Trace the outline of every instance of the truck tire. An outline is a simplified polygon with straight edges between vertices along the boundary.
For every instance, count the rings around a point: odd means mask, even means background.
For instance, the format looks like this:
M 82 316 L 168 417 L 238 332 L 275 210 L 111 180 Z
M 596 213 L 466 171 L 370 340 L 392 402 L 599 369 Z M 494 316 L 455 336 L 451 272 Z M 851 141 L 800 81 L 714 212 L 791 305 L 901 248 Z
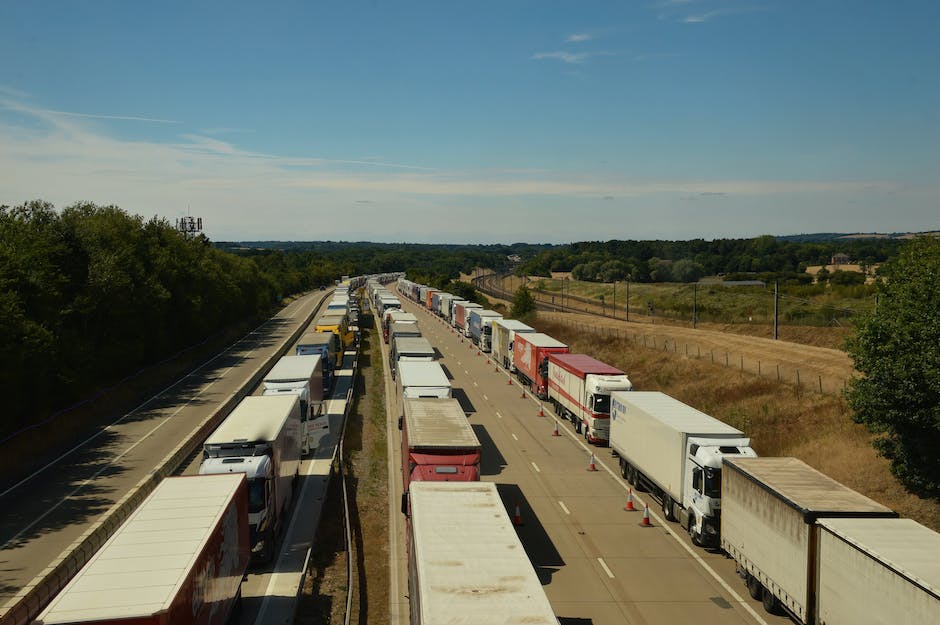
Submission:
M 674 507 L 673 500 L 669 496 L 664 494 L 662 500 L 662 508 L 664 516 L 667 521 L 674 522 L 678 519 L 677 518 L 674 512 Z
M 757 600 L 762 600 L 763 591 L 763 587 L 756 577 L 748 573 L 746 580 L 746 584 L 750 598 Z
M 619 462 L 620 466 L 620 471 L 623 478 L 628 481 L 629 470 L 629 466 L 623 458 L 620 458 Z
M 762 604 L 766 612 L 770 614 L 777 615 L 781 614 L 782 612 L 779 601 L 768 588 L 764 587 L 762 595 Z
M 691 540 L 694 546 L 700 547 L 704 547 L 704 542 L 700 533 L 696 531 L 695 527 L 696 523 L 696 519 L 695 514 L 690 512 L 689 519 L 689 525 L 688 529 Z

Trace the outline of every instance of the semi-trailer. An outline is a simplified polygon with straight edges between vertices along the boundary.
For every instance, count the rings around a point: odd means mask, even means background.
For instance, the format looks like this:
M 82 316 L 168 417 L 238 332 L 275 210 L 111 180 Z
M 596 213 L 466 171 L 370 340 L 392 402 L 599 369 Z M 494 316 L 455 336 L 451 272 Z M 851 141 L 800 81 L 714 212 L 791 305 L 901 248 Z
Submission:
M 450 293 L 444 292 L 440 292 L 438 295 L 438 305 L 436 311 L 435 311 L 437 315 L 450 321 L 450 317 L 451 305 L 456 296 Z
M 400 337 L 395 339 L 390 350 L 390 371 L 394 380 L 397 376 L 398 362 L 404 361 L 433 362 L 436 358 L 436 352 L 427 339 L 423 337 Z
M 406 495 L 412 481 L 480 481 L 481 445 L 458 400 L 451 398 L 446 399 L 428 398 L 417 399 L 405 398 L 404 402 L 404 415 L 399 424 L 402 434 L 402 463 L 403 487 Z M 406 497 L 402 504 L 406 507 Z
M 533 393 L 541 399 L 547 399 L 548 373 L 548 355 L 554 353 L 565 353 L 569 351 L 567 345 L 543 333 L 516 333 L 513 344 L 513 361 L 518 377 L 523 384 L 528 386 Z
M 249 559 L 248 492 L 245 475 L 230 475 L 169 477 L 161 481 L 149 495 L 40 614 L 32 625 L 224 625 L 239 604 L 241 584 Z
M 469 314 L 472 309 L 483 309 L 483 305 L 467 301 L 460 301 L 454 304 L 454 318 L 453 325 L 459 332 L 465 336 L 469 336 Z
M 307 355 L 318 355 L 322 358 L 323 392 L 326 396 L 331 389 L 335 370 L 342 367 L 342 350 L 338 349 L 339 341 L 338 336 L 331 332 L 307 332 L 299 339 L 295 346 L 295 353 L 300 356 Z
M 895 512 L 823 474 L 798 459 L 789 457 L 737 458 L 725 457 L 722 481 L 722 506 L 721 547 L 735 561 L 737 572 L 744 578 L 751 597 L 761 600 L 767 612 L 776 613 L 782 608 L 801 624 L 808 625 L 856 625 L 867 622 L 852 620 L 847 613 L 834 613 L 823 622 L 817 609 L 822 605 L 821 572 L 827 568 L 820 558 L 829 553 L 820 550 L 820 520 L 848 518 L 873 522 L 882 527 L 883 520 L 898 517 Z M 935 609 L 932 620 L 908 621 L 894 616 L 887 621 L 867 621 L 885 623 L 939 623 Z M 866 581 L 868 594 L 880 596 L 883 589 Z M 842 598 L 847 602 L 863 601 L 864 594 L 853 593 Z M 842 572 L 862 576 L 869 574 L 864 568 Z M 848 593 L 850 586 L 832 587 L 830 591 Z M 833 577 L 826 575 L 826 583 L 839 584 Z M 836 610 L 836 603 L 829 603 L 830 608 Z M 936 551 L 932 556 L 936 568 Z
M 539 625 L 557 625 L 557 620 L 543 588 L 501 500 L 495 484 L 484 482 L 413 482 L 410 489 L 411 513 L 408 531 L 409 600 L 412 625 L 430 625 L 440 623 L 489 623 Z
M 427 310 L 433 310 L 433 297 L 436 293 L 440 293 L 437 289 L 429 288 L 428 289 L 423 299 L 420 303 Z
M 390 325 L 396 322 L 417 323 L 418 319 L 414 314 L 406 312 L 400 309 L 390 308 L 383 313 L 381 318 L 382 320 L 383 338 L 387 344 L 389 341 L 389 335 Z
M 295 482 L 299 472 L 301 452 L 301 427 L 299 398 L 295 395 L 275 396 L 246 396 L 214 432 L 206 440 L 203 447 L 203 460 L 199 470 L 200 475 L 228 473 L 245 473 L 248 481 L 249 502 L 248 513 L 252 559 L 259 561 L 270 561 L 274 554 L 276 538 L 286 520 Z
M 341 353 L 351 345 L 355 339 L 354 332 L 349 329 L 347 315 L 343 314 L 336 315 L 332 314 L 328 314 L 323 316 L 316 321 L 315 328 L 315 332 L 332 332 L 337 335 Z
M 829 625 L 869 625 L 899 623 L 940 623 L 940 534 L 910 519 L 818 518 L 817 575 L 817 621 Z
M 571 421 L 589 443 L 605 444 L 609 441 L 610 398 L 613 391 L 633 391 L 633 385 L 624 372 L 585 354 L 548 354 L 548 396 L 558 415 Z
M 502 315 L 495 311 L 487 309 L 470 309 L 469 325 L 470 337 L 474 344 L 479 345 L 481 352 L 490 352 L 492 344 L 492 322 L 498 319 L 502 319 Z
M 610 430 L 610 447 L 619 458 L 621 475 L 639 490 L 648 490 L 661 502 L 664 515 L 670 521 L 678 521 L 689 533 L 694 544 L 701 546 L 718 545 L 722 507 L 722 460 L 729 457 L 756 457 L 749 440 L 737 429 L 661 392 L 637 391 L 616 391 L 611 393 Z
M 323 362 L 319 354 L 310 355 L 293 355 L 281 357 L 263 379 L 263 396 L 274 396 L 288 394 L 295 394 L 300 398 L 301 418 L 301 446 L 303 455 L 317 448 L 322 438 L 329 434 L 329 418 L 323 409 Z
M 428 397 L 447 398 L 451 397 L 451 384 L 439 362 L 403 361 L 398 361 L 397 387 L 399 396 L 403 398 L 413 398 Z
M 534 333 L 535 329 L 520 321 L 513 319 L 498 319 L 493 321 L 493 338 L 491 351 L 493 359 L 504 367 L 507 371 L 514 372 L 515 368 L 513 362 L 513 348 L 514 338 L 516 333 Z
M 397 338 L 410 337 L 420 337 L 422 334 L 418 326 L 417 322 L 394 322 L 390 324 L 389 331 L 389 341 L 392 342 Z

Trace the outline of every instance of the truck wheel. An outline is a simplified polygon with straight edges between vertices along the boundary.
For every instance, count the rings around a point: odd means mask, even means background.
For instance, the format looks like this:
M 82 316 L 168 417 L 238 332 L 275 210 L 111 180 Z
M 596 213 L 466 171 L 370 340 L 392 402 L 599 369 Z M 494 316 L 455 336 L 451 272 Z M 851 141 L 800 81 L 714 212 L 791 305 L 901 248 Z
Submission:
M 620 469 L 622 477 L 626 480 L 628 479 L 629 471 L 629 467 L 625 460 L 622 457 L 620 460 Z
M 762 604 L 766 612 L 770 614 L 777 615 L 781 613 L 780 604 L 778 600 L 768 588 L 764 587 L 762 595 Z
M 695 546 L 699 547 L 703 547 L 704 542 L 700 533 L 696 531 L 695 527 L 696 523 L 696 518 L 694 514 L 690 514 L 689 521 L 689 528 L 688 528 L 691 541 Z
M 662 508 L 664 516 L 667 521 L 674 522 L 677 520 L 674 513 L 674 509 L 673 500 L 667 495 L 663 495 L 662 504 Z
M 748 573 L 747 575 L 746 584 L 750 598 L 761 601 L 763 593 L 763 587 L 756 577 Z

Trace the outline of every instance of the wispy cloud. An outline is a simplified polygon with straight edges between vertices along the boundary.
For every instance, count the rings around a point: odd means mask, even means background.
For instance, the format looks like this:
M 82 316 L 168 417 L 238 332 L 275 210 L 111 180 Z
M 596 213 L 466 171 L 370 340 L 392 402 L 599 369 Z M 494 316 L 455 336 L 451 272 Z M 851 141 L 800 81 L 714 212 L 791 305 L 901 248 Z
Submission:
M 588 33 L 576 33 L 569 35 L 565 38 L 565 42 L 572 43 L 577 43 L 589 41 L 595 38 L 593 35 Z
M 555 51 L 551 52 L 541 52 L 533 54 L 530 58 L 533 60 L 540 60 L 549 59 L 558 60 L 570 64 L 580 64 L 584 62 L 592 56 L 592 54 L 587 52 L 573 53 L 565 51 Z
M 158 118 L 124 115 L 94 114 L 45 109 L 43 112 L 53 115 L 94 119 L 146 122 L 149 123 L 174 124 L 180 124 L 180 121 Z
M 705 23 L 717 17 L 723 16 L 738 15 L 766 11 L 767 7 L 757 6 L 745 6 L 741 7 L 733 7 L 721 8 L 703 12 L 687 15 L 678 20 L 683 23 Z
M 248 129 L 232 127 L 216 127 L 214 128 L 206 128 L 199 131 L 203 134 L 208 135 L 215 135 L 254 132 Z

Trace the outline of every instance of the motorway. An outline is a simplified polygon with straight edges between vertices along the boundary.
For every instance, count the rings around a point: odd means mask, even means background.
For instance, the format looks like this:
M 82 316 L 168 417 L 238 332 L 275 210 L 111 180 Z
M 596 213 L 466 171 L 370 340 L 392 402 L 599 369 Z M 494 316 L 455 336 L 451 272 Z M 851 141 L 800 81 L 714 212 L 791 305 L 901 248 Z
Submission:
M 432 314 L 402 297 L 404 309 L 417 315 L 422 333 L 441 354 L 441 361 L 483 447 L 482 480 L 496 483 L 510 518 L 518 505 L 523 523 L 518 533 L 561 624 L 623 625 L 671 625 L 675 623 L 773 625 L 790 622 L 786 617 L 767 614 L 758 601 L 751 600 L 731 561 L 719 551 L 695 548 L 680 525 L 663 521 L 656 502 L 649 500 L 652 527 L 640 527 L 642 512 L 625 512 L 627 487 L 608 448 L 587 445 L 566 421 L 558 420 L 547 405 L 541 405 L 502 370 Z M 400 625 L 408 622 L 407 576 L 403 519 L 398 506 L 401 490 L 399 433 L 395 425 L 403 407 L 388 379 L 389 419 L 391 547 L 390 554 L 393 575 L 390 611 L 392 625 Z M 635 497 L 636 507 L 642 510 L 644 498 Z M 593 451 L 596 471 L 588 471 Z M 554 436 L 556 422 L 560 436 Z
M 287 341 L 310 317 L 322 299 L 331 293 L 316 291 L 292 302 L 274 317 L 195 371 L 17 484 L 0 494 L 0 503 L 5 511 L 0 524 L 0 617 L 7 613 L 17 594 L 66 552 L 117 503 L 149 476 L 177 450 L 181 443 L 206 426 L 219 410 L 242 392 L 273 357 L 284 349 Z

